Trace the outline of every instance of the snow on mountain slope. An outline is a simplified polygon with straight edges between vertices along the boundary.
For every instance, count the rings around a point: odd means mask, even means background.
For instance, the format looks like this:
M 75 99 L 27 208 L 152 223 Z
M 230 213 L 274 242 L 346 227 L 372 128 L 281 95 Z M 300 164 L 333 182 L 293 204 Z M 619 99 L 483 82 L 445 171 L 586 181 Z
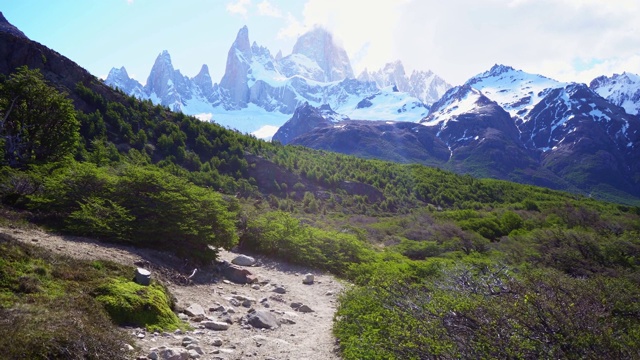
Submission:
M 545 151 L 553 150 L 559 146 L 577 142 L 584 138 L 595 140 L 597 134 L 611 138 L 618 148 L 624 152 L 625 148 L 632 147 L 638 136 L 635 132 L 640 124 L 638 118 L 625 113 L 621 108 L 610 103 L 585 85 L 573 83 L 561 88 L 551 90 L 529 113 L 525 122 L 521 127 L 523 139 L 528 146 L 541 149 Z
M 409 85 L 410 87 L 409 94 L 419 99 L 429 106 L 439 100 L 452 86 L 443 79 L 431 71 L 420 71 L 414 70 L 409 78 Z
M 432 107 L 429 113 L 429 116 L 420 120 L 420 123 L 426 126 L 439 126 L 442 128 L 446 127 L 449 121 L 456 121 L 456 117 L 462 114 L 473 112 L 478 106 L 479 101 L 484 97 L 480 91 L 467 85 L 452 88 L 437 102 Z
M 336 108 L 337 111 L 348 116 L 352 119 L 408 121 L 415 122 L 422 118 L 428 114 L 428 109 L 422 102 L 406 93 L 394 91 L 394 87 L 386 87 L 378 92 L 363 99 L 354 104 L 358 99 L 352 97 L 350 101 Z
M 611 77 L 602 76 L 595 79 L 589 84 L 590 88 L 604 98 L 616 105 L 623 107 L 628 114 L 636 115 L 640 115 L 640 76 L 635 74 L 625 72 L 622 74 L 615 74 Z
M 566 84 L 540 75 L 529 74 L 520 70 L 516 70 L 512 67 L 501 65 L 494 65 L 490 70 L 481 74 L 475 76 L 466 82 L 467 85 L 479 90 L 490 99 L 495 101 L 513 117 L 518 118 L 525 121 L 526 116 L 540 100 L 544 98 L 552 89 L 560 88 L 566 86 Z
M 437 102 L 433 106 L 428 117 L 422 119 L 420 123 L 431 128 L 435 131 L 438 138 L 445 142 L 454 156 L 455 151 L 464 147 L 468 148 L 467 152 L 474 148 L 494 148 L 500 148 L 504 149 L 509 148 L 519 153 L 525 150 L 520 144 L 518 131 L 509 114 L 496 103 L 485 96 L 478 90 L 466 85 L 462 85 L 451 89 Z M 516 153 L 511 153 L 507 156 L 502 158 L 511 157 Z M 513 163 L 512 158 L 509 163 Z

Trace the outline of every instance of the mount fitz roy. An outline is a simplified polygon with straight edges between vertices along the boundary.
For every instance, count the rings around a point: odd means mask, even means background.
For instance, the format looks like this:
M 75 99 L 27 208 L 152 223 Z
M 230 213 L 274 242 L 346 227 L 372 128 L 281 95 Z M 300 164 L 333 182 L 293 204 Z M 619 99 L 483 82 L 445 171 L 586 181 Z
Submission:
M 392 122 L 374 124 L 354 121 L 347 121 L 337 124 L 319 120 L 323 114 L 308 106 L 302 109 L 274 135 L 273 140 L 365 157 L 404 162 L 418 162 L 480 177 L 490 177 L 581 193 L 619 202 L 633 202 L 640 198 L 640 79 L 637 75 L 626 74 L 595 78 L 590 85 L 558 82 L 540 75 L 529 74 L 508 66 L 496 65 L 489 70 L 473 77 L 464 84 L 450 89 L 431 106 L 429 115 L 410 125 Z M 303 113 L 314 120 L 315 127 L 303 132 L 298 124 L 305 123 Z
M 225 72 L 219 83 L 213 83 L 206 64 L 195 77 L 189 78 L 173 67 L 169 53 L 164 51 L 158 55 L 145 85 L 129 77 L 124 67 L 111 69 L 105 83 L 139 99 L 149 99 L 153 102 L 190 115 L 208 115 L 216 122 L 245 131 L 257 126 L 270 125 L 277 127 L 289 119 L 297 107 L 305 103 L 315 106 L 328 106 L 339 115 L 339 119 L 351 118 L 381 120 L 414 121 L 427 115 L 429 107 L 452 86 L 431 72 L 414 71 L 410 77 L 405 76 L 403 65 L 398 61 L 370 74 L 366 70 L 356 79 L 347 52 L 335 43 L 332 34 L 321 28 L 317 27 L 299 37 L 294 46 L 291 54 L 283 57 L 279 52 L 275 58 L 268 49 L 250 41 L 247 26 L 240 29 L 228 53 Z

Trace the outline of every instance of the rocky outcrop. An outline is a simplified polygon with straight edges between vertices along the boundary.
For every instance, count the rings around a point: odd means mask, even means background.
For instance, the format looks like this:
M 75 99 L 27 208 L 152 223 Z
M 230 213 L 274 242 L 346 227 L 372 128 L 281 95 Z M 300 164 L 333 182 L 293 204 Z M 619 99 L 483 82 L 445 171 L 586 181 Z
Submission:
M 220 86 L 228 97 L 229 101 L 233 104 L 237 104 L 239 108 L 245 107 L 249 101 L 249 87 L 247 83 L 247 74 L 251 66 L 252 55 L 249 40 L 248 29 L 245 25 L 239 31 L 228 53 L 225 72 L 220 82 Z
M 221 269 L 223 276 L 230 281 L 240 284 L 253 283 L 257 281 L 257 279 L 254 274 L 250 271 L 242 268 L 236 265 L 226 264 Z

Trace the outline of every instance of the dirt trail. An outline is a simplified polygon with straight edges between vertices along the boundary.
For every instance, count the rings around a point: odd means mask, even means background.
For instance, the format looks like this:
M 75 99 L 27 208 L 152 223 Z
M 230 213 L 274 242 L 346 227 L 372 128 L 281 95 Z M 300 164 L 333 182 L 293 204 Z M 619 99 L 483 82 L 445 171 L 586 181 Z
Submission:
M 250 271 L 258 276 L 259 284 L 238 285 L 218 278 L 216 273 L 210 270 L 199 270 L 195 279 L 197 283 L 185 286 L 170 282 L 184 263 L 168 254 L 157 251 L 103 243 L 87 238 L 51 235 L 37 230 L 14 229 L 0 227 L 0 231 L 11 235 L 21 241 L 44 247 L 56 253 L 89 260 L 102 259 L 129 265 L 142 262 L 152 271 L 152 275 L 166 283 L 174 296 L 179 309 L 186 309 L 195 304 L 202 306 L 206 320 L 233 322 L 227 330 L 217 331 L 204 328 L 197 317 L 187 318 L 195 330 L 182 333 L 151 334 L 139 329 L 127 329 L 136 335 L 138 349 L 131 358 L 145 357 L 155 348 L 164 346 L 186 351 L 183 340 L 186 336 L 194 339 L 201 354 L 190 353 L 202 359 L 305 359 L 321 360 L 339 359 L 334 338 L 330 332 L 337 303 L 337 296 L 345 287 L 332 276 L 309 269 L 256 256 L 257 266 L 247 267 Z M 257 329 L 241 321 L 251 309 L 267 311 L 276 317 L 280 325 L 274 329 Z M 291 307 L 291 303 L 302 303 L 314 311 L 307 313 L 296 311 Z M 315 283 L 306 286 L 302 281 L 307 273 L 315 274 Z M 219 256 L 230 262 L 237 254 L 223 251 Z M 273 290 L 281 285 L 287 291 L 281 294 Z M 243 297 L 250 300 L 241 305 Z M 183 275 L 191 269 L 182 269 Z

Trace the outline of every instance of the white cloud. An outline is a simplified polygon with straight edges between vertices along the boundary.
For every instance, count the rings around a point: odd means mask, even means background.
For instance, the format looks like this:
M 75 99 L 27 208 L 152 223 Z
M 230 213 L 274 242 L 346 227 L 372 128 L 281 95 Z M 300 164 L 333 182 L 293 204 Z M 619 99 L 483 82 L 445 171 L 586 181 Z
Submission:
M 282 11 L 267 0 L 265 0 L 257 4 L 258 11 L 260 15 L 278 18 L 282 18 L 283 16 Z
M 307 0 L 302 15 L 297 18 L 289 15 L 286 25 L 278 34 L 278 38 L 295 37 L 319 23 L 331 31 L 341 40 L 352 61 L 356 74 L 364 68 L 375 69 L 390 61 L 401 58 L 408 73 L 413 69 L 432 70 L 453 84 L 460 84 L 472 76 L 489 69 L 496 62 L 563 80 L 576 80 L 581 81 L 597 71 L 616 72 L 639 72 L 637 60 L 640 56 L 640 0 L 461 0 L 451 1 L 429 0 L 378 0 L 374 2 L 363 0 Z
M 365 67 L 373 68 L 380 67 L 385 63 L 396 59 L 393 54 L 394 34 L 392 30 L 400 17 L 400 10 L 410 0 L 376 0 L 374 4 L 368 0 L 308 0 L 305 5 L 301 19 L 289 18 L 287 22 L 287 26 L 280 31 L 279 37 L 292 37 L 297 36 L 310 29 L 315 25 L 321 25 L 329 30 L 334 34 L 334 38 L 342 44 L 350 56 L 354 67 L 357 72 Z
M 271 140 L 273 136 L 277 131 L 279 128 L 279 126 L 268 125 L 264 125 L 259 129 L 251 133 L 253 135 L 257 138 L 267 140 Z
M 297 19 L 289 12 L 287 15 L 287 26 L 282 28 L 278 31 L 277 38 L 280 39 L 292 38 L 296 38 L 304 33 L 307 29 L 304 24 Z
M 226 9 L 229 13 L 236 15 L 247 16 L 248 10 L 248 8 L 251 4 L 251 0 L 238 0 L 235 2 L 231 2 L 227 4 Z
M 572 76 L 586 76 L 588 69 L 576 69 L 574 65 L 592 63 L 593 69 L 600 63 L 611 63 L 608 59 L 618 58 L 623 59 L 640 54 L 640 41 L 636 19 L 640 14 L 640 7 L 635 1 L 569 0 L 491 0 L 480 3 L 475 0 L 458 0 L 454 7 L 448 2 L 419 1 L 411 3 L 404 12 L 396 30 L 397 48 L 400 58 L 406 59 L 410 68 L 431 68 L 449 81 L 458 84 L 496 63 L 500 63 L 566 81 Z
M 208 122 L 212 120 L 213 114 L 211 113 L 202 113 L 194 115 L 196 118 L 202 121 Z

